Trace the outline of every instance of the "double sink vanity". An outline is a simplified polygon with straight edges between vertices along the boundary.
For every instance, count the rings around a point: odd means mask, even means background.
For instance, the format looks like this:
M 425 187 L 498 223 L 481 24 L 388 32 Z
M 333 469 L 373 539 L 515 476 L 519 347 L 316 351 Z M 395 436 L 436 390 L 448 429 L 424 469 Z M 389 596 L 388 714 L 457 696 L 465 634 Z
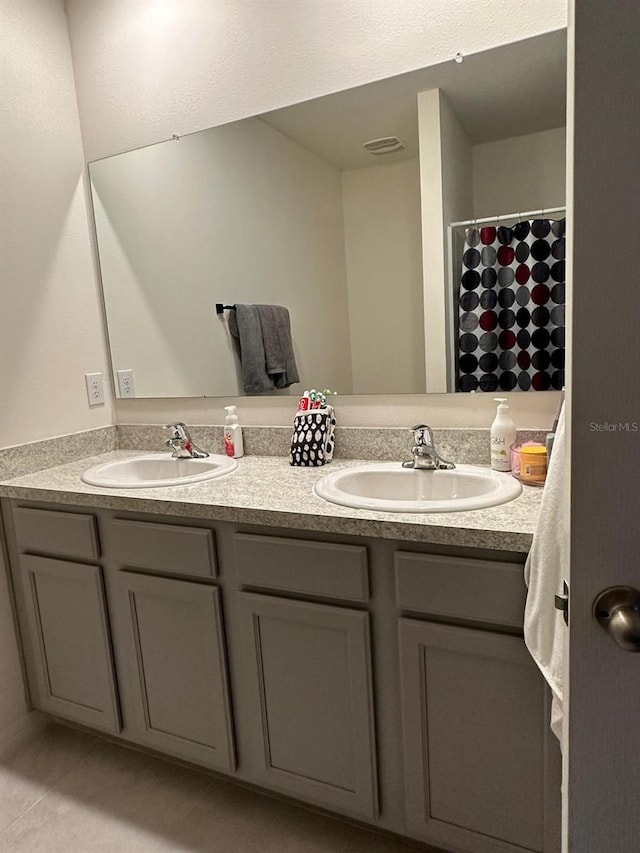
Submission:
M 214 455 L 200 459 L 172 459 L 170 454 L 118 450 L 4 481 L 0 490 L 18 624 L 32 704 L 42 711 L 118 739 L 453 853 L 548 853 L 559 850 L 559 749 L 548 728 L 548 691 L 522 640 L 525 589 L 522 570 L 539 507 L 539 491 L 482 467 L 459 465 L 452 470 L 419 471 L 393 462 L 334 461 L 328 468 L 292 468 L 285 456 L 248 456 L 238 461 Z
M 18 620 L 34 706 L 142 747 L 452 853 L 554 853 L 559 850 L 560 755 L 549 726 L 548 692 L 523 642 L 524 565 L 539 511 L 540 491 L 488 469 L 489 430 L 439 431 L 436 454 L 430 429 L 418 426 L 409 460 L 407 431 L 381 430 L 363 450 L 359 430 L 337 428 L 336 458 L 326 469 L 289 466 L 290 428 L 259 442 L 254 428 L 244 429 L 246 456 L 236 463 L 218 455 L 183 460 L 160 454 L 161 432 L 119 423 L 117 450 L 21 477 L 1 486 Z M 531 386 L 534 360 L 523 365 L 498 340 L 514 336 L 511 305 L 530 296 L 505 266 L 498 283 L 491 246 L 482 254 L 489 273 L 461 279 L 467 227 L 480 221 L 509 228 L 524 219 L 564 210 L 566 32 L 557 30 L 425 68 L 98 160 L 88 166 L 115 396 L 156 399 L 239 398 L 256 393 L 243 383 L 230 320 L 236 304 L 278 304 L 288 310 L 302 389 L 317 377 L 344 396 L 458 392 L 481 362 L 490 372 L 485 392 Z M 397 134 L 398 148 L 379 158 L 363 142 Z M 213 440 L 198 430 L 200 448 L 222 450 L 219 430 Z M 481 300 L 492 329 L 479 328 L 475 310 Z M 516 167 L 495 172 L 496 156 Z M 172 448 L 187 440 L 174 429 Z M 524 307 L 517 322 L 534 323 Z M 136 400 L 121 400 L 123 414 Z

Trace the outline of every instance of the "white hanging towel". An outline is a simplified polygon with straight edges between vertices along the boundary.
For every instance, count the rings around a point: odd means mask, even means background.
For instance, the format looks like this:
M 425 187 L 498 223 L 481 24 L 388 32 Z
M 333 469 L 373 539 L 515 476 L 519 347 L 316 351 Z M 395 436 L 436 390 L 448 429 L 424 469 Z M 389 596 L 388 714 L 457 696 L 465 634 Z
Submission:
M 525 580 L 528 587 L 524 624 L 524 637 L 528 649 L 549 685 L 553 695 L 551 714 L 551 730 L 561 742 L 562 736 L 563 663 L 565 638 L 567 631 L 562 612 L 555 608 L 554 595 L 563 593 L 563 581 L 568 578 L 569 554 L 569 487 L 565 435 L 565 411 L 563 406 L 559 417 L 541 505 L 539 519 L 525 567 Z

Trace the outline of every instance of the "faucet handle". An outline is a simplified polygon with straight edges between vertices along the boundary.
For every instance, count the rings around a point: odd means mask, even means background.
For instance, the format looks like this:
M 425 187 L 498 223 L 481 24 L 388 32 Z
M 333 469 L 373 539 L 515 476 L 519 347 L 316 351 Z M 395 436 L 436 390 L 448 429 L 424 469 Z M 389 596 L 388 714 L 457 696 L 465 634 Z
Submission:
M 416 446 L 423 446 L 432 447 L 434 439 L 432 430 L 427 424 L 418 424 L 412 428 L 414 439 Z
M 164 425 L 163 429 L 171 431 L 171 439 L 174 440 L 191 441 L 190 435 L 187 426 L 182 422 L 175 422 Z
M 200 449 L 194 444 L 188 429 L 186 425 L 182 422 L 174 422 L 164 426 L 163 429 L 171 431 L 171 437 L 165 441 L 165 446 L 174 451 L 172 455 L 177 458 L 205 458 L 209 456 L 209 453 Z
M 418 424 L 412 428 L 414 445 L 411 447 L 412 459 L 402 463 L 403 467 L 420 469 L 425 470 L 445 470 L 455 468 L 455 464 L 442 458 L 435 447 L 433 432 L 430 426 L 423 424 Z

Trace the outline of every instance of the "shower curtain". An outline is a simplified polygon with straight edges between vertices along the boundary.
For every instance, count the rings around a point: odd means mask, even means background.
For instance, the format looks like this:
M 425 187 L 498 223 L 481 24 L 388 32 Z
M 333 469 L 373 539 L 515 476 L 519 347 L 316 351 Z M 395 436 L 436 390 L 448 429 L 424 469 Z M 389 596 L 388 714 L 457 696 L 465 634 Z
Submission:
M 565 335 L 565 219 L 553 220 L 543 218 L 521 221 L 511 227 L 501 226 L 471 227 L 466 230 L 459 295 L 457 390 L 465 392 L 527 391 L 560 390 L 564 385 Z

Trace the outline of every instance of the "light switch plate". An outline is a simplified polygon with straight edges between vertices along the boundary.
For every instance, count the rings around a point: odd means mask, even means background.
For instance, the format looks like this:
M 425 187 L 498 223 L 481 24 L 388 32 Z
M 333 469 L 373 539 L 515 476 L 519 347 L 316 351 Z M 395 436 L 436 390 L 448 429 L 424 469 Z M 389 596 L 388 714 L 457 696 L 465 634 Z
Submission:
M 117 375 L 118 389 L 120 398 L 130 398 L 135 397 L 135 392 L 133 376 L 133 369 L 122 369 L 117 371 Z
M 104 405 L 105 401 L 104 393 L 103 376 L 99 371 L 98 373 L 86 373 L 85 378 L 88 402 L 89 407 Z

